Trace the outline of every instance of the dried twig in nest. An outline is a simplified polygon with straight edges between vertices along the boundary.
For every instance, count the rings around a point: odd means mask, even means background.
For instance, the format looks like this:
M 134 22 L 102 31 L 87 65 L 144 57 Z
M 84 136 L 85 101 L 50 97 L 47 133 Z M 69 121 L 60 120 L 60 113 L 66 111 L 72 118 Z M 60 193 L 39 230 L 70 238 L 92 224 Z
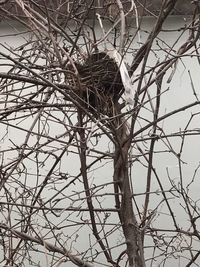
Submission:
M 98 52 L 100 53 L 95 53 L 89 56 L 83 64 L 76 64 L 79 75 L 81 87 L 80 89 L 79 96 L 85 102 L 84 107 L 88 109 L 91 112 L 98 116 L 101 112 L 105 115 L 112 116 L 114 115 L 115 105 L 117 104 L 120 97 L 124 89 L 123 86 L 118 66 L 117 65 L 112 58 L 110 58 L 107 54 L 103 52 Z

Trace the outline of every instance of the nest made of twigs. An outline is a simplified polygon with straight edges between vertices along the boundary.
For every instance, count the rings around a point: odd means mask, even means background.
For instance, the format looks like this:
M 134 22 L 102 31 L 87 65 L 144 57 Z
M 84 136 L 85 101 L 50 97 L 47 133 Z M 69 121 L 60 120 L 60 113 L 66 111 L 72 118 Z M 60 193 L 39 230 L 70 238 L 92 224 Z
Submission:
M 82 64 L 75 64 L 78 71 L 80 85 L 80 89 L 77 94 L 78 94 L 80 101 L 85 108 L 96 115 L 101 113 L 105 115 L 112 116 L 116 105 L 124 89 L 123 86 L 119 69 L 115 61 L 104 52 L 92 53 Z

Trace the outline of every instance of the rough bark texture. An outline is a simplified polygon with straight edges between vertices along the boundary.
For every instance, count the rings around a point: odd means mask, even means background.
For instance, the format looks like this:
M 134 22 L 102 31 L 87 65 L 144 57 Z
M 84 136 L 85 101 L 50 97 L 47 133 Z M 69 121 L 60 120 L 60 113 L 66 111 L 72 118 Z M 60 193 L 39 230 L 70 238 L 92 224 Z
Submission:
M 129 172 L 128 159 L 128 155 L 130 146 L 129 139 L 129 131 L 126 122 L 120 119 L 115 121 L 116 125 L 115 126 L 116 130 L 114 136 L 115 144 L 114 171 L 113 180 L 114 178 L 115 187 L 116 199 L 115 197 L 116 206 L 119 210 L 119 217 L 121 222 L 126 244 L 126 249 L 125 253 L 127 254 L 129 265 L 129 267 L 145 267 L 144 255 L 142 245 L 141 235 L 139 227 L 137 222 L 135 213 L 133 208 L 132 197 L 133 193 L 131 188 L 131 184 Z M 119 195 L 120 192 L 121 198 Z

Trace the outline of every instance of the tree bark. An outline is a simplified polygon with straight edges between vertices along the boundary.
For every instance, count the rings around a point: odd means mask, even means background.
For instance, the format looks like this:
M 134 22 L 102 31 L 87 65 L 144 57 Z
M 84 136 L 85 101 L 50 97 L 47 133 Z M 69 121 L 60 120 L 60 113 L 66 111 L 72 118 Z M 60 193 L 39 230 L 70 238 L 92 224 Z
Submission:
M 142 245 L 142 241 L 139 227 L 138 226 L 132 203 L 132 193 L 130 181 L 131 177 L 129 176 L 128 155 L 130 145 L 128 141 L 128 135 L 129 135 L 126 123 L 124 123 L 120 119 L 116 129 L 115 137 L 116 141 L 115 146 L 114 169 L 114 173 L 115 193 L 121 193 L 121 200 L 118 195 L 116 198 L 116 207 L 119 208 L 119 217 L 121 222 L 126 244 L 126 252 L 128 257 L 129 267 L 145 267 L 145 263 Z

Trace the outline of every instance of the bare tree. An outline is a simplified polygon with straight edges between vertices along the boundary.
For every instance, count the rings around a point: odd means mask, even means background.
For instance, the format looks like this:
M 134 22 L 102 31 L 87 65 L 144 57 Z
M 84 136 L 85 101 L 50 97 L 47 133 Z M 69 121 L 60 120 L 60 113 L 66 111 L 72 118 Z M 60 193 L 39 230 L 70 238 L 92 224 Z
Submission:
M 193 122 L 199 118 L 199 93 L 193 78 L 192 70 L 188 69 L 187 61 L 190 57 L 195 68 L 199 68 L 199 39 L 200 31 L 199 14 L 200 8 L 199 1 L 193 1 L 194 12 L 192 16 L 179 26 L 174 25 L 170 30 L 165 27 L 165 23 L 176 7 L 177 0 L 161 1 L 158 14 L 148 10 L 148 1 L 78 1 L 14 0 L 2 2 L 0 6 L 1 14 L 10 28 L 11 34 L 1 34 L 0 39 L 7 38 L 5 42 L 1 41 L 0 56 L 0 67 L 1 89 L 0 104 L 1 172 L 0 189 L 1 219 L 0 228 L 2 253 L 0 253 L 1 266 L 46 266 L 50 267 L 67 266 L 113 266 L 117 267 L 172 266 L 172 261 L 187 266 L 199 266 L 199 244 L 200 240 L 199 225 L 200 214 L 199 199 L 192 194 L 198 184 L 199 162 L 193 169 L 192 176 L 185 180 L 185 170 L 188 139 L 199 135 L 199 127 Z M 186 102 L 166 111 L 162 101 L 167 98 L 175 80 L 180 73 L 180 66 L 184 67 L 190 87 L 189 97 Z M 190 115 L 188 119 L 179 122 L 177 131 L 171 131 L 170 123 L 178 115 L 188 111 Z M 177 169 L 173 174 L 167 164 L 164 168 L 164 172 L 160 172 L 158 163 L 161 157 L 165 163 L 170 157 Z M 144 29 L 143 21 L 148 12 L 154 16 L 152 28 Z M 176 34 L 172 43 L 165 41 L 163 34 Z M 174 92 L 174 99 L 178 104 L 180 97 L 179 92 Z

